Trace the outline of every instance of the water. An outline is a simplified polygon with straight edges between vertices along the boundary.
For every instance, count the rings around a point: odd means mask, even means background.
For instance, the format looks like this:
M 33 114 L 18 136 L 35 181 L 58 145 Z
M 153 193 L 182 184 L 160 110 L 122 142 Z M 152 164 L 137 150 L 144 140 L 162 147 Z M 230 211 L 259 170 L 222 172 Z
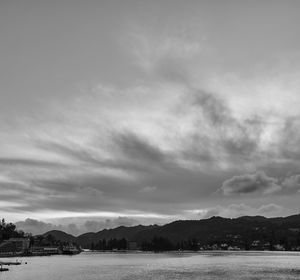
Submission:
M 10 266 L 10 271 L 6 272 L 0 272 L 0 279 L 15 280 L 109 280 L 134 280 L 138 279 L 145 280 L 151 279 L 160 280 L 169 279 L 167 280 L 203 279 L 207 280 L 216 279 L 226 279 L 230 280 L 241 279 L 300 279 L 300 253 L 272 252 L 207 252 L 203 253 L 167 253 L 163 254 L 145 253 L 84 253 L 74 256 L 62 256 L 40 257 L 22 258 L 23 264 L 18 266 Z M 4 259 L 12 261 L 15 259 Z M 25 260 L 29 264 L 24 264 Z

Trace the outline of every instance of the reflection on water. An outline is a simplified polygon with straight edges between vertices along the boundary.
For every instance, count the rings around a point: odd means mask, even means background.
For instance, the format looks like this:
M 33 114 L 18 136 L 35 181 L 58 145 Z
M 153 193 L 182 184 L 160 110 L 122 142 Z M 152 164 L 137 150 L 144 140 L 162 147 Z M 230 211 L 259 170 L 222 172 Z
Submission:
M 300 279 L 300 253 L 270 252 L 208 252 L 206 253 L 169 253 L 163 254 L 141 253 L 84 253 L 74 256 L 62 256 L 40 257 L 24 258 L 23 262 L 27 261 L 28 265 L 22 264 L 21 266 L 11 267 L 9 272 L 1 272 L 0 279 L 17 280 L 31 280 L 35 279 L 50 280 L 103 280 L 117 280 L 121 279 L 126 280 L 147 279 L 163 280 L 178 279 L 182 280 L 187 279 L 229 279 Z

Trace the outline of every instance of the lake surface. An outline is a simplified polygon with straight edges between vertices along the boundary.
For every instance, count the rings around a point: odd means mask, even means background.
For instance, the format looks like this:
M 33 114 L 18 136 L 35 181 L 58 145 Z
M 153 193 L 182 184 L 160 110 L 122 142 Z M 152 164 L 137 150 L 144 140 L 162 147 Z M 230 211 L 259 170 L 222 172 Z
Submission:
M 10 266 L 8 272 L 0 272 L 0 279 L 15 280 L 109 280 L 134 280 L 139 279 L 146 280 L 150 279 L 161 280 L 167 279 L 169 280 L 178 279 L 182 280 L 189 279 L 226 279 L 230 280 L 241 279 L 300 279 L 300 253 L 274 252 L 212 252 L 190 253 L 106 253 L 84 252 L 79 255 L 73 256 L 65 256 L 61 255 L 46 257 L 32 257 L 20 258 L 24 263 L 19 266 Z M 16 259 L 0 259 L 5 260 L 13 261 Z

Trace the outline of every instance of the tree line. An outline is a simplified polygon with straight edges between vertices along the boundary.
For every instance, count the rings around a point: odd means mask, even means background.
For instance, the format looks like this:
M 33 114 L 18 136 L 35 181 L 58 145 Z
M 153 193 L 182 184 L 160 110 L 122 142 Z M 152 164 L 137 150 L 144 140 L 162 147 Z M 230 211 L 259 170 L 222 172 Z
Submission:
M 140 244 L 139 249 L 143 251 L 151 251 L 158 252 L 163 251 L 180 250 L 178 249 L 187 250 L 198 250 L 197 240 L 193 239 L 185 241 L 175 244 L 172 243 L 170 239 L 160 236 L 155 236 L 149 240 L 145 240 Z M 113 238 L 108 240 L 102 239 L 97 242 L 96 243 L 92 242 L 89 247 L 90 250 L 98 250 L 102 251 L 109 250 L 107 251 L 116 250 L 124 250 L 129 249 L 129 242 L 125 238 L 119 239 Z
M 122 250 L 126 250 L 128 247 L 128 243 L 126 239 L 124 238 L 120 239 L 112 238 L 113 239 L 105 240 L 107 239 L 100 240 L 96 243 L 92 242 L 89 249 L 94 250 L 103 250 L 101 251 L 110 250 L 115 250 L 113 249 Z
M 0 222 L 0 242 L 1 244 L 4 240 L 8 240 L 10 238 L 15 238 L 24 237 L 25 235 L 25 233 L 23 231 L 19 230 L 16 229 L 16 225 L 12 223 L 6 223 L 5 219 L 2 219 Z

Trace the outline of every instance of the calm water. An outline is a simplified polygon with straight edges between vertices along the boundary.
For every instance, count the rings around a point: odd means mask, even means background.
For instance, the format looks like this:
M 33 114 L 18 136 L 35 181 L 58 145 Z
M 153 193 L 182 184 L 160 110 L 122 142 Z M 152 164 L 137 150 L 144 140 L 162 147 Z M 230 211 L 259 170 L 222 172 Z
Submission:
M 207 280 L 214 279 L 300 279 L 300 253 L 266 252 L 210 252 L 197 254 L 187 253 L 173 253 L 163 254 L 141 253 L 84 253 L 74 256 L 60 256 L 42 257 L 22 258 L 23 262 L 28 261 L 27 265 L 23 264 L 19 266 L 10 266 L 10 272 L 0 272 L 0 279 L 15 280 L 100 280 L 114 280 L 118 279 L 129 280 L 141 279 L 145 280 L 152 279 L 158 280 L 167 279 L 203 279 Z

